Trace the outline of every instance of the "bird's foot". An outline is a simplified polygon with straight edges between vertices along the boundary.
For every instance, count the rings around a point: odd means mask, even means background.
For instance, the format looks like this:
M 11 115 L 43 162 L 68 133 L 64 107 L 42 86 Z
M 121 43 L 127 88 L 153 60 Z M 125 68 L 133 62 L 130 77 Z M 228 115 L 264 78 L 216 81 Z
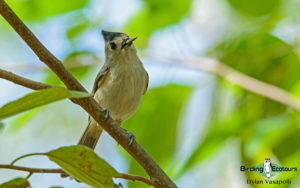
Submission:
M 123 188 L 123 186 L 120 182 L 119 184 L 114 184 L 114 187 L 117 188 Z
M 122 129 L 126 131 L 130 140 L 128 144 L 129 147 L 136 139 L 136 136 L 135 138 L 134 134 L 127 130 L 122 128 Z M 119 145 L 119 144 L 118 143 L 118 145 Z
M 133 133 L 127 130 L 126 131 L 129 136 L 130 141 L 129 141 L 128 145 L 130 146 L 136 139 L 136 138 Z
M 103 121 L 106 121 L 110 116 L 110 111 L 108 109 L 104 108 L 103 108 L 102 112 L 104 112 L 105 113 Z

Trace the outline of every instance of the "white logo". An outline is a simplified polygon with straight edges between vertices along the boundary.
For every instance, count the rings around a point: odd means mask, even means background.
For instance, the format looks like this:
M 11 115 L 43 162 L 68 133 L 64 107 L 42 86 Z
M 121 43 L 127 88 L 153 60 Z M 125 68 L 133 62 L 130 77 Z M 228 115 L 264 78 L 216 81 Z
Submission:
M 266 175 L 268 179 L 270 179 L 272 170 L 272 166 L 270 160 L 270 158 L 266 158 L 264 161 L 264 172 Z

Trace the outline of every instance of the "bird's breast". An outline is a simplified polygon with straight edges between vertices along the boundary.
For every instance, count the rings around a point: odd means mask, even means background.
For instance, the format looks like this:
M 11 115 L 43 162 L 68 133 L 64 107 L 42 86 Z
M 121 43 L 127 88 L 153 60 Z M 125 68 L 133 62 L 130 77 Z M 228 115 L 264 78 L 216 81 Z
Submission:
M 142 97 L 146 82 L 146 72 L 142 66 L 130 66 L 120 65 L 111 68 L 109 72 L 107 77 L 104 82 L 95 94 L 95 98 L 102 107 L 107 108 L 110 112 L 112 118 L 119 121 L 123 121 L 127 119 L 135 112 L 138 107 Z

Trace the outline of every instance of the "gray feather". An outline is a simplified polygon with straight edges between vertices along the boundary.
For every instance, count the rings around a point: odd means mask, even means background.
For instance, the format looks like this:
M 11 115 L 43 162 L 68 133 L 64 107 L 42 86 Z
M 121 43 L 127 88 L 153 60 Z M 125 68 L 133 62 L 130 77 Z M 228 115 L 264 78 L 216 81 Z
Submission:
M 100 86 L 102 84 L 106 74 L 109 72 L 109 66 L 106 64 L 104 64 L 97 75 L 94 83 L 92 93 L 95 93 Z

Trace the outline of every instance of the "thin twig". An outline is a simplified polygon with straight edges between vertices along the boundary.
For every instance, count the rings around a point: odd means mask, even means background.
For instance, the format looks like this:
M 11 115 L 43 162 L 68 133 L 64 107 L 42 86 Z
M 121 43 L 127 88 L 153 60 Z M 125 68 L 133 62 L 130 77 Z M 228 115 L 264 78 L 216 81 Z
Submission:
M 11 169 L 13 170 L 24 171 L 31 173 L 66 173 L 61 169 L 50 169 L 36 168 L 32 168 L 19 166 L 11 165 L 0 164 L 0 168 Z
M 8 169 L 22 171 L 29 172 L 29 175 L 25 178 L 27 179 L 34 173 L 51 173 L 66 174 L 63 170 L 58 168 L 58 169 L 37 168 L 32 168 L 20 166 L 10 165 L 0 164 L 0 169 Z M 113 177 L 115 178 L 119 178 L 134 181 L 138 181 L 148 184 L 146 185 L 154 186 L 156 185 L 156 181 L 152 180 L 139 176 L 122 173 L 120 173 L 120 176 Z
M 71 99 L 73 103 L 80 105 L 86 112 L 101 125 L 104 130 L 108 133 L 131 155 L 145 170 L 152 179 L 157 179 L 158 183 L 154 187 L 173 188 L 177 188 L 176 184 L 172 181 L 160 167 L 136 141 L 129 146 L 130 139 L 126 131 L 119 127 L 119 124 L 110 118 L 106 120 L 104 111 L 99 105 L 91 96 L 87 98 L 77 99 Z M 60 79 L 64 83 L 68 89 L 86 92 L 86 90 L 67 70 L 64 66 L 61 61 L 56 58 L 37 38 L 29 29 L 18 17 L 13 11 L 5 2 L 4 0 L 0 0 L 0 13 L 4 18 L 12 27 L 33 51 L 37 55 L 39 59 L 47 65 Z
M 17 75 L 11 72 L 10 72 L 0 69 L 0 78 L 5 79 L 11 81 L 16 84 L 21 85 L 28 88 L 35 90 L 45 89 L 55 87 L 59 87 L 57 86 L 46 84 L 39 82 L 34 81 Z
M 32 172 L 28 172 L 30 173 L 24 178 L 27 180 L 34 174 Z
M 10 165 L 12 166 L 13 165 L 18 161 L 21 159 L 31 156 L 35 156 L 40 155 L 38 156 L 42 155 L 46 155 L 43 153 L 32 153 L 24 155 L 23 155 L 19 157 L 12 161 Z

